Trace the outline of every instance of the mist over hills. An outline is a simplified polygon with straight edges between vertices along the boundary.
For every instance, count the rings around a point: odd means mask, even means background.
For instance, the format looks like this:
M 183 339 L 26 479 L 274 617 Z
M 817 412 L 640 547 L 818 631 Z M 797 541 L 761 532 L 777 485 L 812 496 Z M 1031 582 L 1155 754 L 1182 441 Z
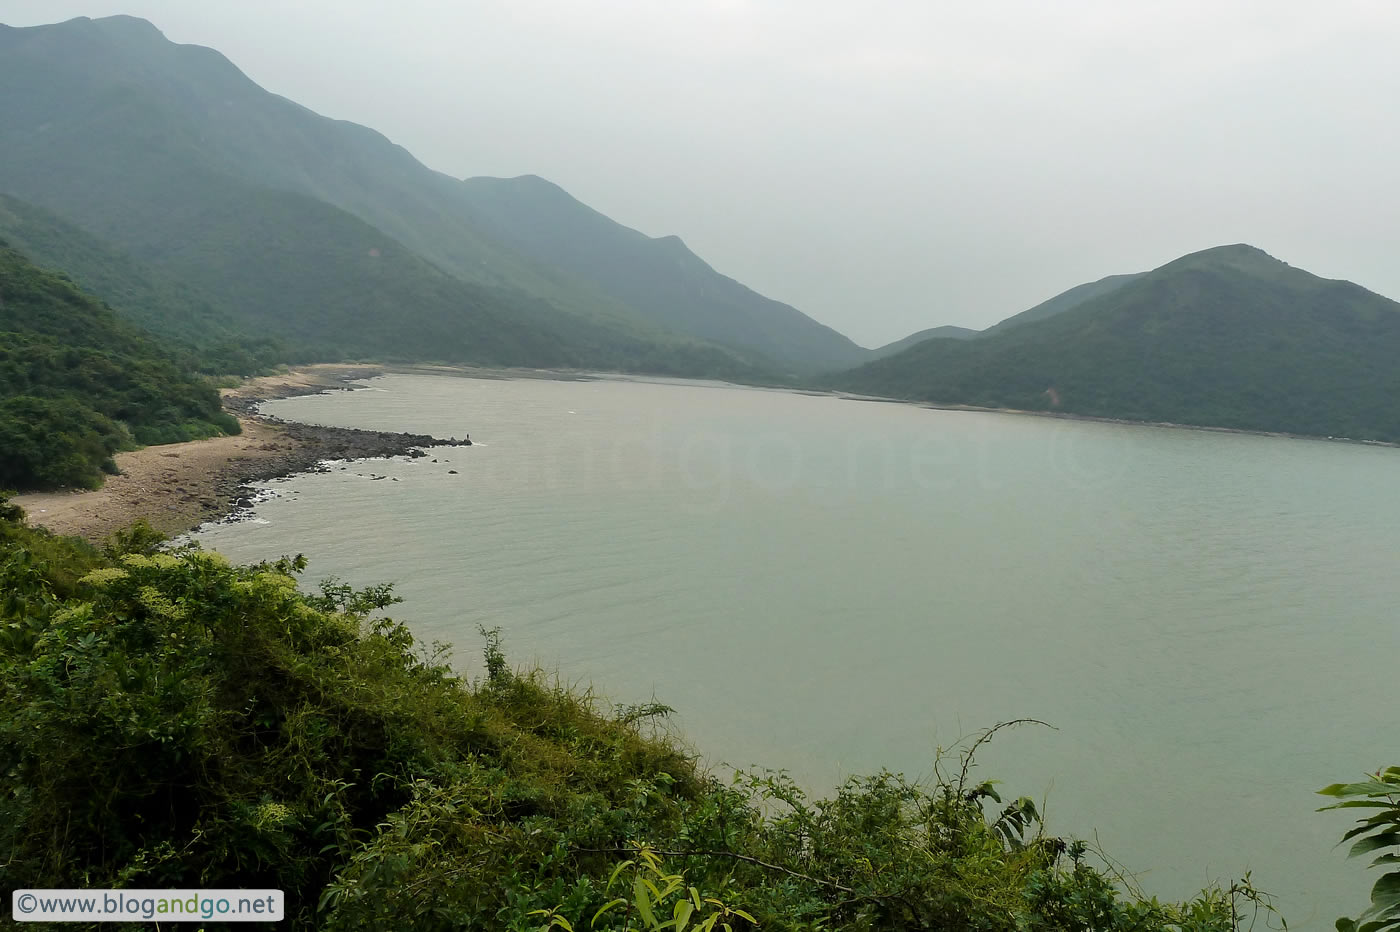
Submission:
M 652 239 L 611 221 L 538 179 L 463 181 L 432 171 L 372 129 L 324 117 L 258 87 L 215 50 L 171 43 L 145 20 L 119 16 L 25 28 L 0 27 L 0 78 L 10 90 L 0 103 L 0 190 L 52 211 L 135 258 L 220 298 L 236 317 L 295 343 L 313 337 L 325 352 L 419 356 L 432 346 L 434 359 L 520 364 L 597 366 L 736 377 L 827 369 L 860 361 L 865 351 L 794 309 L 762 297 L 714 271 L 673 238 Z M 390 323 L 378 318 L 414 307 L 415 319 Z
M 1400 372 L 1393 363 L 1400 351 L 1400 304 L 1349 282 L 1323 279 L 1290 266 L 1253 247 L 1239 244 L 1195 252 L 1145 274 L 1094 283 L 1112 285 L 1064 310 L 969 340 L 929 340 L 889 357 L 831 377 L 827 384 L 847 390 L 941 403 L 1062 412 L 1103 417 L 1400 442 Z

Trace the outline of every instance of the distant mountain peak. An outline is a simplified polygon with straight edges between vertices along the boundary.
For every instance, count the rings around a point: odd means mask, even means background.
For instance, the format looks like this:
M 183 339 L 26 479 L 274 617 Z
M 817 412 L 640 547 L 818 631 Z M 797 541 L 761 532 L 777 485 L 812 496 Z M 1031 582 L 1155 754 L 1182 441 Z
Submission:
M 162 31 L 147 19 L 125 14 L 118 14 L 110 16 L 93 18 L 83 16 L 73 18 L 62 25 L 69 26 L 79 24 L 85 27 L 100 29 L 110 34 L 121 34 L 151 38 L 166 39 Z
M 691 252 L 681 237 L 675 234 L 669 234 L 652 238 L 654 242 L 667 248 L 679 251 Z
M 1216 265 L 1226 265 L 1238 268 L 1285 268 L 1289 265 L 1257 247 L 1242 242 L 1214 247 L 1187 254 L 1161 267 L 1170 268 L 1174 266 L 1211 264 Z
M 1254 246 L 1240 243 L 1215 247 L 1183 256 L 1154 270 L 1153 275 L 1159 277 L 1189 270 L 1206 271 L 1246 276 L 1255 279 L 1289 283 L 1301 287 L 1316 287 L 1328 280 L 1293 266 Z
M 512 177 L 492 176 L 472 176 L 462 179 L 462 183 L 470 189 L 492 189 L 499 193 L 512 192 L 516 194 L 523 194 L 542 203 L 562 203 L 577 204 L 581 202 L 560 185 L 538 174 L 528 173 Z
M 1193 256 L 1204 256 L 1211 255 L 1223 257 L 1248 257 L 1268 259 L 1274 261 L 1279 261 L 1262 249 L 1246 243 L 1237 243 L 1212 247 L 1187 254 L 1181 258 L 1189 258 Z
M 1184 256 L 1183 259 L 1200 258 L 1208 258 L 1217 260 L 1236 261 L 1244 261 L 1283 265 L 1287 264 L 1261 249 L 1252 245 L 1243 243 L 1236 243 L 1214 247 Z
M 572 197 L 561 186 L 550 180 L 534 173 L 527 173 L 508 177 L 500 176 L 473 176 L 463 180 L 471 183 L 494 184 L 560 194 Z

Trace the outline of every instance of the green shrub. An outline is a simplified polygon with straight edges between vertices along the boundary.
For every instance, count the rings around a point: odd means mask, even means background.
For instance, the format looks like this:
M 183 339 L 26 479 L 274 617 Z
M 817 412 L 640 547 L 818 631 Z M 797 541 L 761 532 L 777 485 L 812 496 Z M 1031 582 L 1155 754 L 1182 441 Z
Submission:
M 111 453 L 135 446 L 132 437 L 124 427 L 79 401 L 71 398 L 47 399 L 27 396 L 0 399 L 0 485 L 39 488 L 79 487 L 95 488 L 101 485 L 104 475 L 115 473 L 116 469 Z
M 1350 857 L 1373 855 L 1370 867 L 1387 866 L 1392 868 L 1379 878 L 1372 889 L 1370 907 L 1355 919 L 1341 918 L 1335 923 L 1339 932 L 1373 932 L 1400 927 L 1400 866 L 1400 821 L 1400 767 L 1389 767 L 1372 775 L 1364 782 L 1332 785 L 1320 790 L 1321 794 L 1342 800 L 1323 809 L 1360 809 L 1365 813 L 1358 820 L 1358 824 L 1344 835 L 1343 842 L 1351 841 Z

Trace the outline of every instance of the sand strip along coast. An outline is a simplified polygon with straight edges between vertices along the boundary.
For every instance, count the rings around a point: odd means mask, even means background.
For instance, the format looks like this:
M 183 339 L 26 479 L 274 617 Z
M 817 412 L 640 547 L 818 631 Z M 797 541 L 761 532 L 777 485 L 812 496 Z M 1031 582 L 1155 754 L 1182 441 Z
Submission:
M 274 420 L 256 412 L 262 401 L 335 390 L 349 390 L 347 383 L 381 374 L 381 368 L 369 366 L 321 365 L 299 368 L 283 374 L 255 378 L 223 392 L 225 407 L 241 421 L 242 434 L 145 448 L 115 455 L 119 475 L 109 477 L 101 489 L 22 494 L 13 500 L 24 509 L 29 521 L 59 534 L 80 536 L 98 542 L 141 518 L 161 532 L 173 535 L 234 514 L 250 505 L 252 483 L 313 470 L 324 460 L 412 455 L 425 448 L 467 441 L 450 441 L 423 435 L 326 427 Z

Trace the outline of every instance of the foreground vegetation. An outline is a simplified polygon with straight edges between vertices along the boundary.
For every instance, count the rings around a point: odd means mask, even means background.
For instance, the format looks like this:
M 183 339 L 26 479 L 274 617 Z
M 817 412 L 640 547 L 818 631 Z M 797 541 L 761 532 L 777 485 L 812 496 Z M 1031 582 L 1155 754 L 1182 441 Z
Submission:
M 187 373 L 161 346 L 61 275 L 37 268 L 23 256 L 0 240 L 0 486 L 27 488 L 100 485 L 104 472 L 114 472 L 112 453 L 137 446 L 188 440 L 239 431 L 238 421 L 222 410 L 217 391 L 205 381 Z
M 277 887 L 287 891 L 289 929 L 726 929 L 1225 930 L 1250 920 L 1256 905 L 1247 886 L 1205 891 L 1190 903 L 1171 905 L 1125 893 L 1091 863 L 1084 844 L 1045 836 L 1031 800 L 1000 801 L 994 785 L 973 778 L 969 759 L 926 787 L 888 773 L 850 780 L 830 799 L 812 800 L 782 774 L 748 774 L 726 784 L 699 770 L 688 752 L 649 727 L 665 707 L 608 708 L 539 676 L 513 671 L 488 631 L 485 678 L 469 683 L 379 611 L 395 601 L 387 586 L 360 591 L 329 583 L 316 595 L 298 591 L 301 558 L 239 568 L 197 548 L 160 552 L 156 536 L 136 528 L 104 550 L 22 526 L 17 509 L 0 504 L 0 876 L 8 887 Z

